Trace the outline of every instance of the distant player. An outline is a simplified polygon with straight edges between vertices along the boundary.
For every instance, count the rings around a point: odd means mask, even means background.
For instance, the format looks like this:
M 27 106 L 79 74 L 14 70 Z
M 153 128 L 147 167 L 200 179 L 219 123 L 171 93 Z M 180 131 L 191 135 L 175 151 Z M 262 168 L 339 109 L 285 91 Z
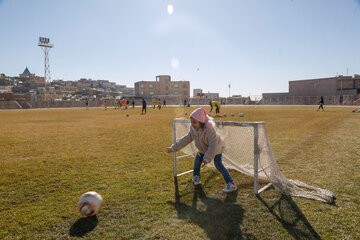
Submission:
M 107 109 L 107 103 L 105 99 L 104 104 L 105 112 Z
M 135 106 L 135 101 L 133 99 L 132 101 L 132 106 L 133 110 Z
M 214 106 L 216 110 L 216 115 L 220 114 L 220 110 L 221 104 L 219 102 L 215 101 L 210 101 L 209 104 L 211 108 L 210 111 L 211 113 L 213 109 Z
M 164 98 L 163 102 L 163 106 L 166 107 L 166 100 Z
M 125 99 L 122 100 L 123 109 L 125 110 L 127 108 Z
M 193 182 L 195 186 L 201 184 L 200 177 L 200 171 L 201 163 L 206 164 L 210 162 L 214 159 L 214 165 L 222 175 L 226 183 L 226 185 L 222 192 L 228 193 L 238 190 L 232 178 L 227 170 L 222 163 L 222 153 L 225 147 L 224 139 L 218 134 L 214 128 L 215 124 L 212 118 L 207 116 L 206 111 L 202 108 L 198 108 L 192 112 L 190 116 L 191 124 L 189 132 L 170 147 L 166 148 L 166 152 L 169 153 L 178 151 L 183 148 L 191 142 L 195 140 L 195 145 L 199 151 L 196 156 L 194 161 Z
M 117 103 L 115 99 L 114 101 L 114 108 L 116 111 L 117 107 Z
M 86 105 L 86 110 L 88 110 L 89 103 L 87 99 L 85 103 Z
M 324 99 L 323 96 L 320 97 L 319 106 L 317 110 L 318 112 L 320 109 L 321 108 L 324 112 L 324 106 L 323 108 L 324 103 Z
M 155 99 L 152 101 L 153 105 L 153 109 L 155 109 L 156 103 Z
M 185 99 L 184 99 L 184 106 L 185 108 L 187 104 L 187 100 Z
M 161 103 L 160 99 L 158 99 L 157 104 L 160 111 L 161 108 Z
M 147 104 L 145 99 L 143 97 L 142 100 L 142 114 L 144 114 L 144 111 L 146 115 L 146 110 Z

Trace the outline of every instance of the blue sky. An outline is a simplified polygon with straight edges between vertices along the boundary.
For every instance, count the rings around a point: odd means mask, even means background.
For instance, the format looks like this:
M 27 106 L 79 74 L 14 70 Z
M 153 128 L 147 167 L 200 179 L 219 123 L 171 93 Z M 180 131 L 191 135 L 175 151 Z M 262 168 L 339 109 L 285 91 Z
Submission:
M 51 79 L 76 80 L 82 78 L 105 79 L 132 87 L 136 81 L 154 81 L 156 75 L 171 75 L 173 81 L 182 80 L 190 81 L 191 89 L 200 87 L 205 92 L 218 92 L 222 96 L 229 96 L 228 84 L 231 84 L 230 94 L 253 95 L 268 92 L 288 92 L 288 81 L 293 80 L 328 77 L 338 74 L 347 75 L 360 74 L 360 0 L 75 0 L 0 0 L 0 72 L 10 76 L 18 76 L 27 66 L 32 73 L 43 76 L 44 68 L 43 51 L 36 45 L 40 36 L 49 38 L 54 45 L 50 52 Z M 169 5 L 174 7 L 171 15 L 168 10 Z

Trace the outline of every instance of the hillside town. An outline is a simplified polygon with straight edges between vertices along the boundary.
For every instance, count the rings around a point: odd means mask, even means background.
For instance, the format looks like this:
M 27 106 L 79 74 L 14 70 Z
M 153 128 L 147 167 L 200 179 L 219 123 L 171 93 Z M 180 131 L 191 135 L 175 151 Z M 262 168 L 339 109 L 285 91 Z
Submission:
M 95 80 L 86 78 L 82 78 L 78 80 L 54 80 L 49 82 L 45 81 L 45 77 L 39 76 L 32 72 L 26 67 L 24 71 L 17 76 L 8 76 L 2 72 L 0 75 L 0 109 L 38 108 L 51 107 L 82 107 L 87 100 L 91 106 L 101 106 L 103 101 L 114 102 L 124 99 L 134 101 L 136 105 L 140 105 L 142 98 L 149 102 L 158 101 L 165 102 L 169 105 L 207 105 L 211 101 L 217 101 L 222 104 L 239 105 L 253 105 L 257 104 L 268 105 L 312 105 L 317 104 L 322 95 L 325 100 L 326 104 L 337 105 L 355 105 L 360 103 L 360 75 L 356 74 L 353 76 L 339 76 L 324 78 L 289 81 L 289 91 L 277 93 L 264 93 L 260 96 L 251 96 L 243 97 L 240 95 L 234 95 L 227 97 L 219 96 L 219 93 L 203 92 L 203 90 L 198 88 L 193 90 L 192 96 L 190 96 L 190 81 L 173 81 L 169 75 L 162 75 L 156 76 L 155 81 L 138 81 L 134 83 L 134 87 L 129 87 L 105 80 Z
M 4 74 L 0 74 L 0 93 L 7 93 L 8 96 L 14 95 L 15 96 L 23 95 L 24 98 L 31 99 L 31 101 L 44 100 L 46 95 L 46 100 L 61 101 L 92 99 L 114 99 L 123 96 L 134 96 L 134 88 L 129 88 L 124 85 L 119 85 L 114 82 L 111 82 L 107 80 L 95 80 L 83 78 L 76 81 L 66 80 L 53 80 L 45 86 L 44 77 L 37 76 L 33 73 L 26 67 L 23 73 L 18 76 L 13 77 L 7 76 Z
M 250 101 L 250 98 L 242 98 L 238 94 L 229 99 L 225 98 L 220 98 L 218 93 L 203 93 L 202 89 L 194 89 L 193 98 L 190 97 L 190 81 L 172 81 L 170 75 L 157 75 L 155 81 L 139 81 L 134 84 L 134 88 L 112 82 L 108 80 L 95 80 L 84 78 L 77 80 L 54 80 L 50 82 L 46 82 L 44 77 L 38 76 L 32 72 L 26 67 L 24 71 L 18 76 L 8 76 L 4 73 L 0 74 L 0 108 L 19 108 L 52 107 L 80 107 L 84 105 L 85 101 L 89 101 L 91 106 L 101 106 L 103 101 L 113 102 L 122 99 L 134 101 L 136 105 L 140 104 L 143 98 L 149 102 L 157 101 L 166 102 L 170 105 L 181 105 L 184 103 L 207 104 L 209 100 L 221 100 L 225 105 L 226 99 L 229 103 L 244 104 Z

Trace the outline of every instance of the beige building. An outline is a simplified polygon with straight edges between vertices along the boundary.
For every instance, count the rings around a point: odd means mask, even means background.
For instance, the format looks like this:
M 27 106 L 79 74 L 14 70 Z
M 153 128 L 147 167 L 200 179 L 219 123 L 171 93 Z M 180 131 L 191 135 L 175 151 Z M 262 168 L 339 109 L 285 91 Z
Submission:
M 203 96 L 202 89 L 193 89 L 193 98 L 201 98 Z
M 198 98 L 203 99 L 217 100 L 218 102 L 219 98 L 219 93 L 213 93 L 207 92 L 209 93 L 203 93 L 202 89 L 193 89 L 193 98 L 196 99 Z
M 323 96 L 325 100 L 325 104 L 344 105 L 349 105 L 353 104 L 360 99 L 360 75 L 356 74 L 353 76 L 342 76 L 342 75 L 334 77 L 313 79 L 303 80 L 289 81 L 289 93 L 262 93 L 263 99 L 260 104 L 289 104 L 310 105 L 314 105 L 318 104 L 320 96 Z
M 156 77 L 156 81 L 143 81 L 135 82 L 135 96 L 140 97 L 148 98 L 171 99 L 176 99 L 180 102 L 186 99 L 189 100 L 190 98 L 190 81 L 171 81 L 171 76 L 167 75 L 160 75 Z
M 360 94 L 360 75 L 355 74 L 354 77 L 350 76 L 341 76 L 326 78 L 313 79 L 305 80 L 289 81 L 289 95 L 294 96 L 319 96 L 324 95 L 322 96 L 335 95 L 355 95 Z

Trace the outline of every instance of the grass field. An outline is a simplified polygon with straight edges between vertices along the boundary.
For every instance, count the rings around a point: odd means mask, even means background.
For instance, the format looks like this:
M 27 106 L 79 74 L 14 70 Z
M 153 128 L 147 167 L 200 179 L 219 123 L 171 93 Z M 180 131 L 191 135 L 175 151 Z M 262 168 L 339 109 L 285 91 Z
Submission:
M 237 172 L 230 171 L 240 190 L 227 196 L 221 192 L 224 183 L 220 173 L 213 169 L 205 169 L 202 173 L 203 188 L 194 189 L 190 175 L 179 178 L 180 198 L 175 198 L 172 155 L 165 153 L 165 148 L 172 143 L 172 118 L 185 116 L 184 111 L 189 113 L 195 108 L 148 109 L 147 115 L 141 115 L 139 108 L 125 110 L 103 109 L 63 109 L 0 111 L 0 239 L 68 239 L 81 237 L 85 239 L 279 239 L 360 239 L 360 129 L 359 124 L 360 114 L 351 112 L 351 108 L 325 108 L 326 112 L 317 112 L 315 107 L 224 107 L 221 113 L 227 113 L 227 117 L 220 120 L 237 121 L 265 121 L 270 139 L 279 167 L 288 179 L 297 179 L 311 185 L 332 190 L 337 198 L 335 206 L 312 200 L 282 196 L 278 191 L 272 188 L 261 194 L 259 198 L 253 196 L 253 179 Z M 88 218 L 81 218 L 77 208 L 77 202 L 81 194 L 88 191 L 97 191 L 103 196 L 104 204 L 98 215 Z M 182 165 L 187 169 L 192 169 L 193 159 L 184 159 Z M 245 113 L 245 117 L 229 116 L 233 113 Z

